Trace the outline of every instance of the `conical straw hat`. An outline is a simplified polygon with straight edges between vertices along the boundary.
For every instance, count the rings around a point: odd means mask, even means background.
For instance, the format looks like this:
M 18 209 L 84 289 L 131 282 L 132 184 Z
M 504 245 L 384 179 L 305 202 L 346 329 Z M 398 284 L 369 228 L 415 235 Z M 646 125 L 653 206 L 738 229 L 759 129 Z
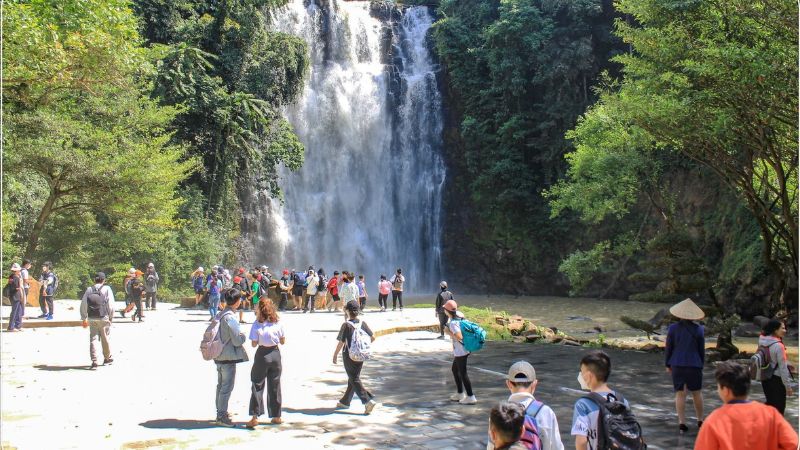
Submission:
M 672 306 L 669 310 L 670 313 L 677 318 L 689 320 L 700 320 L 705 317 L 704 312 L 690 299 L 688 298 L 677 304 Z

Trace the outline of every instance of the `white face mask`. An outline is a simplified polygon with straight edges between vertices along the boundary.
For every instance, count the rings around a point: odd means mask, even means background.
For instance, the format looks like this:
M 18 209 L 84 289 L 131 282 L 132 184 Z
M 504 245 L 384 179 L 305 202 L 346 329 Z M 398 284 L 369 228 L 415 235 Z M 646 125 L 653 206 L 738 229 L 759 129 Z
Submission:
M 577 379 L 582 390 L 590 390 L 590 388 L 586 382 L 581 372 L 578 373 Z

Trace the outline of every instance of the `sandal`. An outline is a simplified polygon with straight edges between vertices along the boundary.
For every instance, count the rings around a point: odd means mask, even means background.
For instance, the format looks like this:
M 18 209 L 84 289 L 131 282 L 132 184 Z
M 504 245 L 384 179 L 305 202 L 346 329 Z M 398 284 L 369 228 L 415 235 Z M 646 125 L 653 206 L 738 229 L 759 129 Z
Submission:
M 276 417 L 271 420 L 271 424 L 273 424 L 278 425 L 283 423 L 283 421 L 281 417 Z
M 254 419 L 252 419 L 245 424 L 245 427 L 250 430 L 255 429 L 255 428 L 258 424 L 258 419 L 256 418 Z

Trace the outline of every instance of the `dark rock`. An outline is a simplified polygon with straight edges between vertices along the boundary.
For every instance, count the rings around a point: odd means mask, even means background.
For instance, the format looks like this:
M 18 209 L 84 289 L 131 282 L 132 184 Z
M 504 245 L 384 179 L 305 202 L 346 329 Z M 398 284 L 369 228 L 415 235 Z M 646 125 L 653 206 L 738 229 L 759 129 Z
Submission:
M 567 339 L 563 339 L 561 342 L 561 344 L 565 345 L 576 346 L 581 346 L 581 344 L 579 342 Z
M 734 335 L 738 337 L 759 337 L 761 328 L 756 325 L 752 324 L 742 324 L 734 330 Z
M 767 317 L 759 315 L 757 315 L 753 317 L 753 324 L 759 328 L 759 330 L 763 328 L 767 323 L 770 319 Z
M 576 321 L 591 321 L 592 319 L 588 317 L 582 316 L 569 316 L 568 315 L 567 320 Z
M 639 347 L 639 350 L 649 352 L 657 352 L 661 350 L 661 349 L 658 345 L 651 343 L 649 343 Z
M 658 328 L 664 325 L 669 323 L 671 320 L 671 316 L 668 308 L 661 308 L 650 320 L 646 321 L 655 328 Z

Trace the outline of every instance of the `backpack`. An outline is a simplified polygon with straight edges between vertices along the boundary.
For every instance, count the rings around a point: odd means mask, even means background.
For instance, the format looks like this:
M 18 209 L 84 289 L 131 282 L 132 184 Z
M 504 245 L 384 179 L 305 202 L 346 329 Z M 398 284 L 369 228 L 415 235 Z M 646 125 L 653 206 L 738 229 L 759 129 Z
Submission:
M 13 282 L 13 278 L 9 278 L 8 282 L 6 284 L 3 288 L 2 292 L 2 296 L 11 299 L 12 296 L 14 292 Z
M 98 319 L 107 316 L 108 312 L 106 306 L 106 299 L 102 292 L 102 288 L 98 289 L 93 285 L 90 292 L 87 296 L 87 303 L 88 317 Z
M 50 273 L 53 275 L 53 279 L 52 290 L 51 296 L 54 296 L 59 286 L 59 280 L 58 275 L 51 271 Z
M 204 287 L 204 277 L 200 276 L 195 276 L 192 281 L 193 285 L 194 290 L 202 290 Z
M 537 450 L 541 450 L 543 446 L 539 432 L 536 417 L 544 405 L 542 401 L 534 400 L 527 406 L 525 413 L 525 419 L 523 427 L 523 432 L 519 442 L 523 444 L 528 449 Z
M 232 315 L 233 313 L 229 311 L 225 311 L 214 317 L 204 333 L 200 345 L 200 349 L 203 359 L 207 361 L 212 360 L 220 356 L 224 347 L 224 343 L 221 339 L 220 328 L 222 319 L 227 315 Z
M 299 272 L 295 274 L 295 286 L 299 286 L 306 287 L 307 285 L 307 277 L 305 272 L 301 273 Z
M 348 347 L 348 353 L 351 360 L 356 362 L 360 362 L 371 359 L 372 355 L 371 348 L 370 349 L 371 340 L 369 336 L 363 328 L 364 321 L 362 320 L 357 327 L 351 322 L 346 322 L 353 327 L 353 331 L 350 344 Z
M 402 286 L 403 282 L 401 276 L 396 274 L 392 282 L 392 286 L 395 290 L 399 290 Z
M 770 347 L 778 343 L 778 340 L 766 346 L 759 345 L 754 355 L 750 359 L 749 369 L 750 373 L 750 377 L 752 380 L 765 381 L 771 378 L 774 374 L 777 365 L 773 366 L 769 350 Z
M 465 350 L 471 353 L 482 349 L 486 339 L 486 331 L 478 325 L 472 322 L 460 318 L 460 326 L 463 340 L 462 344 Z
M 327 282 L 328 282 L 327 278 L 323 275 L 319 275 L 319 280 L 318 289 L 317 287 L 318 292 L 325 292 L 327 289 Z
M 626 406 L 624 398 L 618 394 L 611 393 L 606 397 L 594 392 L 592 392 L 582 397 L 595 402 L 599 406 L 597 446 L 598 450 L 615 449 L 636 450 L 648 448 L 642 436 L 642 429 L 635 417 L 630 407 Z
M 258 294 L 259 298 L 266 298 L 268 297 L 268 293 L 269 283 L 266 277 L 267 276 L 262 276 L 262 280 L 258 282 L 259 284 Z

